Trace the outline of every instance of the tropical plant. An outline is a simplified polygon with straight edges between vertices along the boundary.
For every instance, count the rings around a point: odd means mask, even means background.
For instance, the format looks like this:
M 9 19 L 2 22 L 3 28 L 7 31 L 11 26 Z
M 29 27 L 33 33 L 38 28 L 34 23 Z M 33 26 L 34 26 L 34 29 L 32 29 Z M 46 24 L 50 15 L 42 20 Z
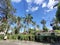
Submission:
M 26 15 L 24 19 L 24 24 L 25 22 L 28 26 L 28 31 L 29 29 L 29 24 L 33 23 L 32 22 L 33 16 L 32 18 L 31 14 L 27 14 L 29 15 Z
M 36 22 L 32 21 L 32 25 L 34 26 L 34 30 L 36 31 Z
M 43 19 L 41 22 L 42 25 L 43 23 L 43 29 L 45 32 L 46 25 L 45 27 L 46 21 Z
M 0 12 L 1 20 L 1 26 L 0 24 L 1 28 L 0 30 L 5 30 L 2 32 L 6 32 L 4 33 L 6 34 L 12 22 L 13 23 L 14 23 L 16 18 L 13 14 L 15 11 L 15 10 L 12 5 L 11 2 L 11 0 L 0 0 L 0 6 L 1 4 L 0 8 Z M 2 27 L 2 25 L 3 25 L 3 26 Z
M 36 25 L 36 27 L 39 31 L 40 26 L 38 25 Z
M 24 32 L 26 32 L 26 24 L 24 27 Z
M 15 33 L 15 34 L 19 34 L 20 29 L 22 26 L 21 22 L 21 18 L 19 17 L 17 17 L 16 20 L 16 24 L 18 24 L 14 27 Z

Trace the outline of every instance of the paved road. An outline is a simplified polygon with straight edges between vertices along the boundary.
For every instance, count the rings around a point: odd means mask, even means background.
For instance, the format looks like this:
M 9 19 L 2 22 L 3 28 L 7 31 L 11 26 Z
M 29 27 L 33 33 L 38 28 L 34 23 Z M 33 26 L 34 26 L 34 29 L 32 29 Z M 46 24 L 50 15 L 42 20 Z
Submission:
M 11 41 L 6 40 L 4 41 L 0 41 L 0 45 L 60 45 L 58 44 L 51 44 L 41 43 L 29 41 L 17 41 L 19 40 L 14 41 L 10 40 Z

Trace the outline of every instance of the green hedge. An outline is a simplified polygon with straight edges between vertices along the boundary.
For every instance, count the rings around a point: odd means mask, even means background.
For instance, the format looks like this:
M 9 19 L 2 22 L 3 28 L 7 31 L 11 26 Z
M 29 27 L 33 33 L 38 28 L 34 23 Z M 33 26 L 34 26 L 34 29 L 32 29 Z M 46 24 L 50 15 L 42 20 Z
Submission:
M 10 39 L 16 40 L 18 36 L 19 35 L 7 35 L 7 38 Z
M 24 34 L 22 34 L 18 36 L 18 39 L 21 40 L 27 40 L 34 41 L 35 39 L 34 35 L 30 34 L 25 34 L 27 35 Z
M 48 34 L 47 36 L 41 35 L 39 34 L 35 35 L 35 41 L 42 42 L 50 42 L 54 43 L 60 41 L 60 36 L 57 36 L 53 33 L 51 33 L 50 37 Z
M 60 40 L 60 35 L 59 37 L 57 36 L 53 33 L 49 36 L 48 34 L 47 36 L 39 34 L 34 35 L 32 34 L 19 34 L 11 35 L 7 35 L 8 37 L 8 39 L 19 40 L 25 40 L 32 41 L 45 42 L 53 42 L 53 43 L 59 40 Z M 1 35 L 0 39 L 3 39 L 3 36 Z
M 28 37 L 28 35 L 20 34 L 22 35 L 18 35 L 18 39 L 21 40 L 29 40 Z
M 10 39 L 17 40 L 15 39 L 21 40 L 25 40 L 34 41 L 35 40 L 35 36 L 31 34 L 21 34 L 17 35 L 7 35 L 9 40 Z

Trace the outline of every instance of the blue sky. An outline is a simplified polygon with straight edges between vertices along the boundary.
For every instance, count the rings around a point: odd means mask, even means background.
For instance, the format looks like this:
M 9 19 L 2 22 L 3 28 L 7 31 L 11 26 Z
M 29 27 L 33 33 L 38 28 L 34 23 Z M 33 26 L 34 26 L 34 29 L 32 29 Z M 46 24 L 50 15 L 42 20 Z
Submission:
M 42 25 L 40 23 L 41 20 L 44 19 L 45 19 L 47 23 L 46 24 L 46 25 L 50 30 L 51 28 L 50 24 L 52 19 L 54 18 L 56 13 L 57 7 L 53 8 L 53 7 L 57 2 L 58 4 L 58 1 L 52 0 L 11 0 L 13 5 L 16 9 L 16 11 L 15 15 L 24 17 L 26 13 L 27 14 L 30 13 L 33 17 L 33 21 L 34 21 L 39 25 L 40 25 L 41 30 L 42 29 Z

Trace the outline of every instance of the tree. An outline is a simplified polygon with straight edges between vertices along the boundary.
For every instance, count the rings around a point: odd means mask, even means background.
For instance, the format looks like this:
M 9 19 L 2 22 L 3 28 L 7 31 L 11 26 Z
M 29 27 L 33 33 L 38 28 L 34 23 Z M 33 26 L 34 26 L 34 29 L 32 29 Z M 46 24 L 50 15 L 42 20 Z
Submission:
M 16 20 L 16 24 L 17 24 L 14 29 L 15 30 L 15 34 L 19 34 L 20 29 L 22 26 L 21 21 L 21 17 L 17 17 Z
M 17 27 L 18 33 L 19 31 L 22 26 L 21 21 L 21 17 L 17 17 Z
M 59 3 L 57 12 L 56 13 L 56 17 L 59 22 L 60 22 L 60 3 Z
M 59 4 L 58 2 L 55 6 L 54 4 L 54 7 L 58 6 L 58 9 L 56 13 L 56 17 L 59 22 L 60 22 L 60 5 L 60 0 L 58 0 L 59 2 Z
M 45 26 L 46 22 L 44 19 L 41 21 L 41 24 L 43 24 L 43 30 L 46 31 L 47 31 L 47 27 Z
M 10 17 L 15 11 L 13 7 L 12 8 L 11 0 L 1 0 L 3 1 L 0 0 L 0 6 L 1 4 L 0 8 L 0 12 L 1 16 L 3 15 L 6 19 Z
M 32 22 L 33 16 L 32 18 L 31 14 L 27 14 L 24 19 L 24 24 L 25 22 L 28 26 L 28 31 L 29 29 L 29 24 L 33 23 Z
M 36 22 L 32 21 L 32 25 L 34 26 L 34 30 L 36 31 Z
M 9 27 L 9 26 L 11 24 L 11 22 L 15 22 L 16 17 L 13 14 L 15 12 L 15 9 L 13 7 L 11 3 L 11 0 L 0 0 L 0 16 L 1 16 L 1 25 L 0 26 L 2 27 L 1 30 L 4 30 L 4 32 L 6 33 Z M 3 26 L 1 26 L 2 24 Z M 3 27 L 4 26 L 4 27 Z
M 39 30 L 40 26 L 38 25 L 36 25 L 37 30 Z
M 24 25 L 24 32 L 26 32 L 26 25 Z
M 52 21 L 51 25 L 54 31 L 55 30 L 59 30 L 59 25 L 58 27 L 59 22 L 55 17 Z

